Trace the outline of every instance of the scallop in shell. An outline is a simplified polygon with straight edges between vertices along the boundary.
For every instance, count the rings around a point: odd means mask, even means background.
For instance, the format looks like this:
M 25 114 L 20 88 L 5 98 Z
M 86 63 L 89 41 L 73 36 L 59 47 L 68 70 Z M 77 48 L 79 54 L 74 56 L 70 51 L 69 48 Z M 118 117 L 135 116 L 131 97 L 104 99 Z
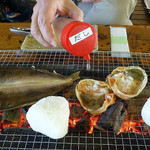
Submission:
M 115 103 L 116 98 L 109 86 L 106 82 L 94 80 L 95 79 L 83 79 L 85 80 L 81 80 L 76 86 L 76 90 L 75 88 L 76 95 L 81 104 L 84 109 L 88 111 L 93 115 L 98 115 L 106 111 L 109 106 Z
M 138 66 L 131 66 L 127 67 L 119 67 L 113 70 L 112 73 L 107 76 L 107 82 L 110 86 L 114 93 L 116 95 L 121 98 L 125 100 L 128 100 L 139 95 L 146 85 L 147 83 L 147 75 L 145 71 L 146 70 L 144 70 Z

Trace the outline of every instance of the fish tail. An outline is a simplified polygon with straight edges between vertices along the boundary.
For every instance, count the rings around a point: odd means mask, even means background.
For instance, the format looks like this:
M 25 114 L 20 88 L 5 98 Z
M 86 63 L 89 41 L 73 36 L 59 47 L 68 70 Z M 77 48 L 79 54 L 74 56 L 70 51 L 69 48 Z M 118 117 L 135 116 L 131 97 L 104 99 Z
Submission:
M 78 79 L 80 79 L 80 75 L 79 77 L 80 71 L 79 71 L 77 72 L 76 72 L 69 76 L 73 79 L 71 80 L 74 81 Z

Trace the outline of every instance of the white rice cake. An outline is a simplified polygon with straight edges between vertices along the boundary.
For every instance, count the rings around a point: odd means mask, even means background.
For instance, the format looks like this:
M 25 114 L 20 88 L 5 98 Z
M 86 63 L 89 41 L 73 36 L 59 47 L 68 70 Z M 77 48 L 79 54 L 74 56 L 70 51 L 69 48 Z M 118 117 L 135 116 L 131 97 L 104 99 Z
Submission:
M 32 105 L 29 109 L 26 115 L 27 120 L 33 130 L 41 133 L 51 138 L 56 139 L 62 138 L 68 133 L 68 129 L 69 111 L 69 104 L 67 100 L 63 97 L 57 96 L 48 96 L 50 97 L 46 97 L 38 101 L 37 103 Z

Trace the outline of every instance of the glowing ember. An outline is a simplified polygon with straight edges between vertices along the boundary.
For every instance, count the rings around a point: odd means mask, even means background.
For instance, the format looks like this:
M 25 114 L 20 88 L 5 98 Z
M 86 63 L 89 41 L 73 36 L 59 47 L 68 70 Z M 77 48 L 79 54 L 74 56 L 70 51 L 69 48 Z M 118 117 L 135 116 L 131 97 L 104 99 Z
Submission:
M 70 115 L 69 121 L 70 127 L 75 128 L 78 121 L 79 122 L 86 114 L 90 114 L 89 113 L 88 111 L 84 111 L 84 113 L 80 115 L 82 116 L 79 118 L 72 118 Z M 89 126 L 90 126 L 89 129 L 88 133 L 91 134 L 93 133 L 94 127 L 95 126 L 97 121 L 99 117 L 100 116 L 92 116 L 90 117 Z M 76 107 L 80 107 L 82 106 L 78 103 L 71 103 L 70 101 L 69 106 L 70 108 L 75 106 Z
M 77 122 L 81 120 L 83 118 L 80 118 L 76 119 L 69 119 L 69 121 L 70 127 L 75 128 Z
M 144 121 L 141 119 L 138 121 L 125 121 L 122 126 L 120 130 L 117 134 L 118 135 L 122 132 L 135 132 L 139 134 L 147 135 L 149 133 L 145 133 L 148 131 L 144 132 L 143 129 L 144 131 L 143 126 Z M 150 127 L 149 130 L 150 132 Z
M 90 129 L 88 133 L 91 134 L 93 133 L 94 127 L 95 126 L 96 126 L 97 121 L 99 118 L 99 116 L 93 116 L 95 117 L 90 117 L 91 122 L 90 125 Z
M 8 121 L 3 122 L 3 120 L 1 120 L 0 125 L 0 131 L 2 131 L 7 127 L 21 127 L 30 128 L 29 124 L 27 123 L 25 115 L 23 114 L 20 108 L 19 107 L 20 116 L 19 123 L 16 123 Z M 0 113 L 1 117 L 3 115 L 1 111 Z
M 79 107 L 80 107 L 82 106 L 78 103 L 73 102 L 69 102 L 69 107 L 73 107 L 71 106 L 75 105 Z
M 80 115 L 80 117 L 75 116 L 77 117 L 72 117 L 71 112 L 71 110 L 70 112 L 70 114 L 69 123 L 70 127 L 75 128 L 77 122 L 79 122 L 83 117 L 86 112 L 84 112 L 84 113 Z M 71 102 L 70 101 L 69 106 L 70 110 L 72 109 L 70 108 L 73 107 L 77 107 L 81 108 L 81 105 L 79 103 L 75 103 Z
M 89 125 L 88 131 L 87 129 L 88 134 L 92 134 L 95 126 L 97 125 L 97 122 L 100 116 L 92 116 L 86 111 L 81 107 L 80 103 L 70 102 L 69 103 L 70 110 L 69 127 L 75 128 L 78 122 L 82 119 L 87 115 L 89 116 L 88 123 L 88 127 Z M 130 121 L 128 120 L 124 122 L 120 130 L 117 134 L 118 135 L 122 132 L 136 132 L 136 133 L 145 135 L 148 134 L 148 130 L 147 132 L 145 127 L 144 129 L 144 122 L 141 118 L 139 121 Z M 29 124 L 28 124 L 25 116 L 23 112 L 19 108 L 20 117 L 18 123 L 16 123 L 9 121 L 3 121 L 2 117 L 3 115 L 2 111 L 0 111 L 0 132 L 4 130 L 7 127 L 18 127 L 30 128 Z M 149 130 L 148 128 L 149 132 L 150 132 L 150 127 Z

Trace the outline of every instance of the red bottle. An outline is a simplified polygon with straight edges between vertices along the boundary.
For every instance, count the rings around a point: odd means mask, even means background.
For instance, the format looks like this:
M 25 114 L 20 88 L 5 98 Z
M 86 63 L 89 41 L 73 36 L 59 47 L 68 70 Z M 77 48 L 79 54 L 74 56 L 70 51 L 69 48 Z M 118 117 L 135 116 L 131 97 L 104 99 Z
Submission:
M 55 33 L 55 35 L 59 43 L 68 51 L 72 54 L 76 56 L 83 56 L 87 61 L 90 60 L 90 54 L 94 49 L 96 47 L 97 41 L 97 33 L 94 27 L 91 25 L 87 23 L 73 20 L 69 18 L 61 17 L 55 20 L 53 24 L 53 28 Z

